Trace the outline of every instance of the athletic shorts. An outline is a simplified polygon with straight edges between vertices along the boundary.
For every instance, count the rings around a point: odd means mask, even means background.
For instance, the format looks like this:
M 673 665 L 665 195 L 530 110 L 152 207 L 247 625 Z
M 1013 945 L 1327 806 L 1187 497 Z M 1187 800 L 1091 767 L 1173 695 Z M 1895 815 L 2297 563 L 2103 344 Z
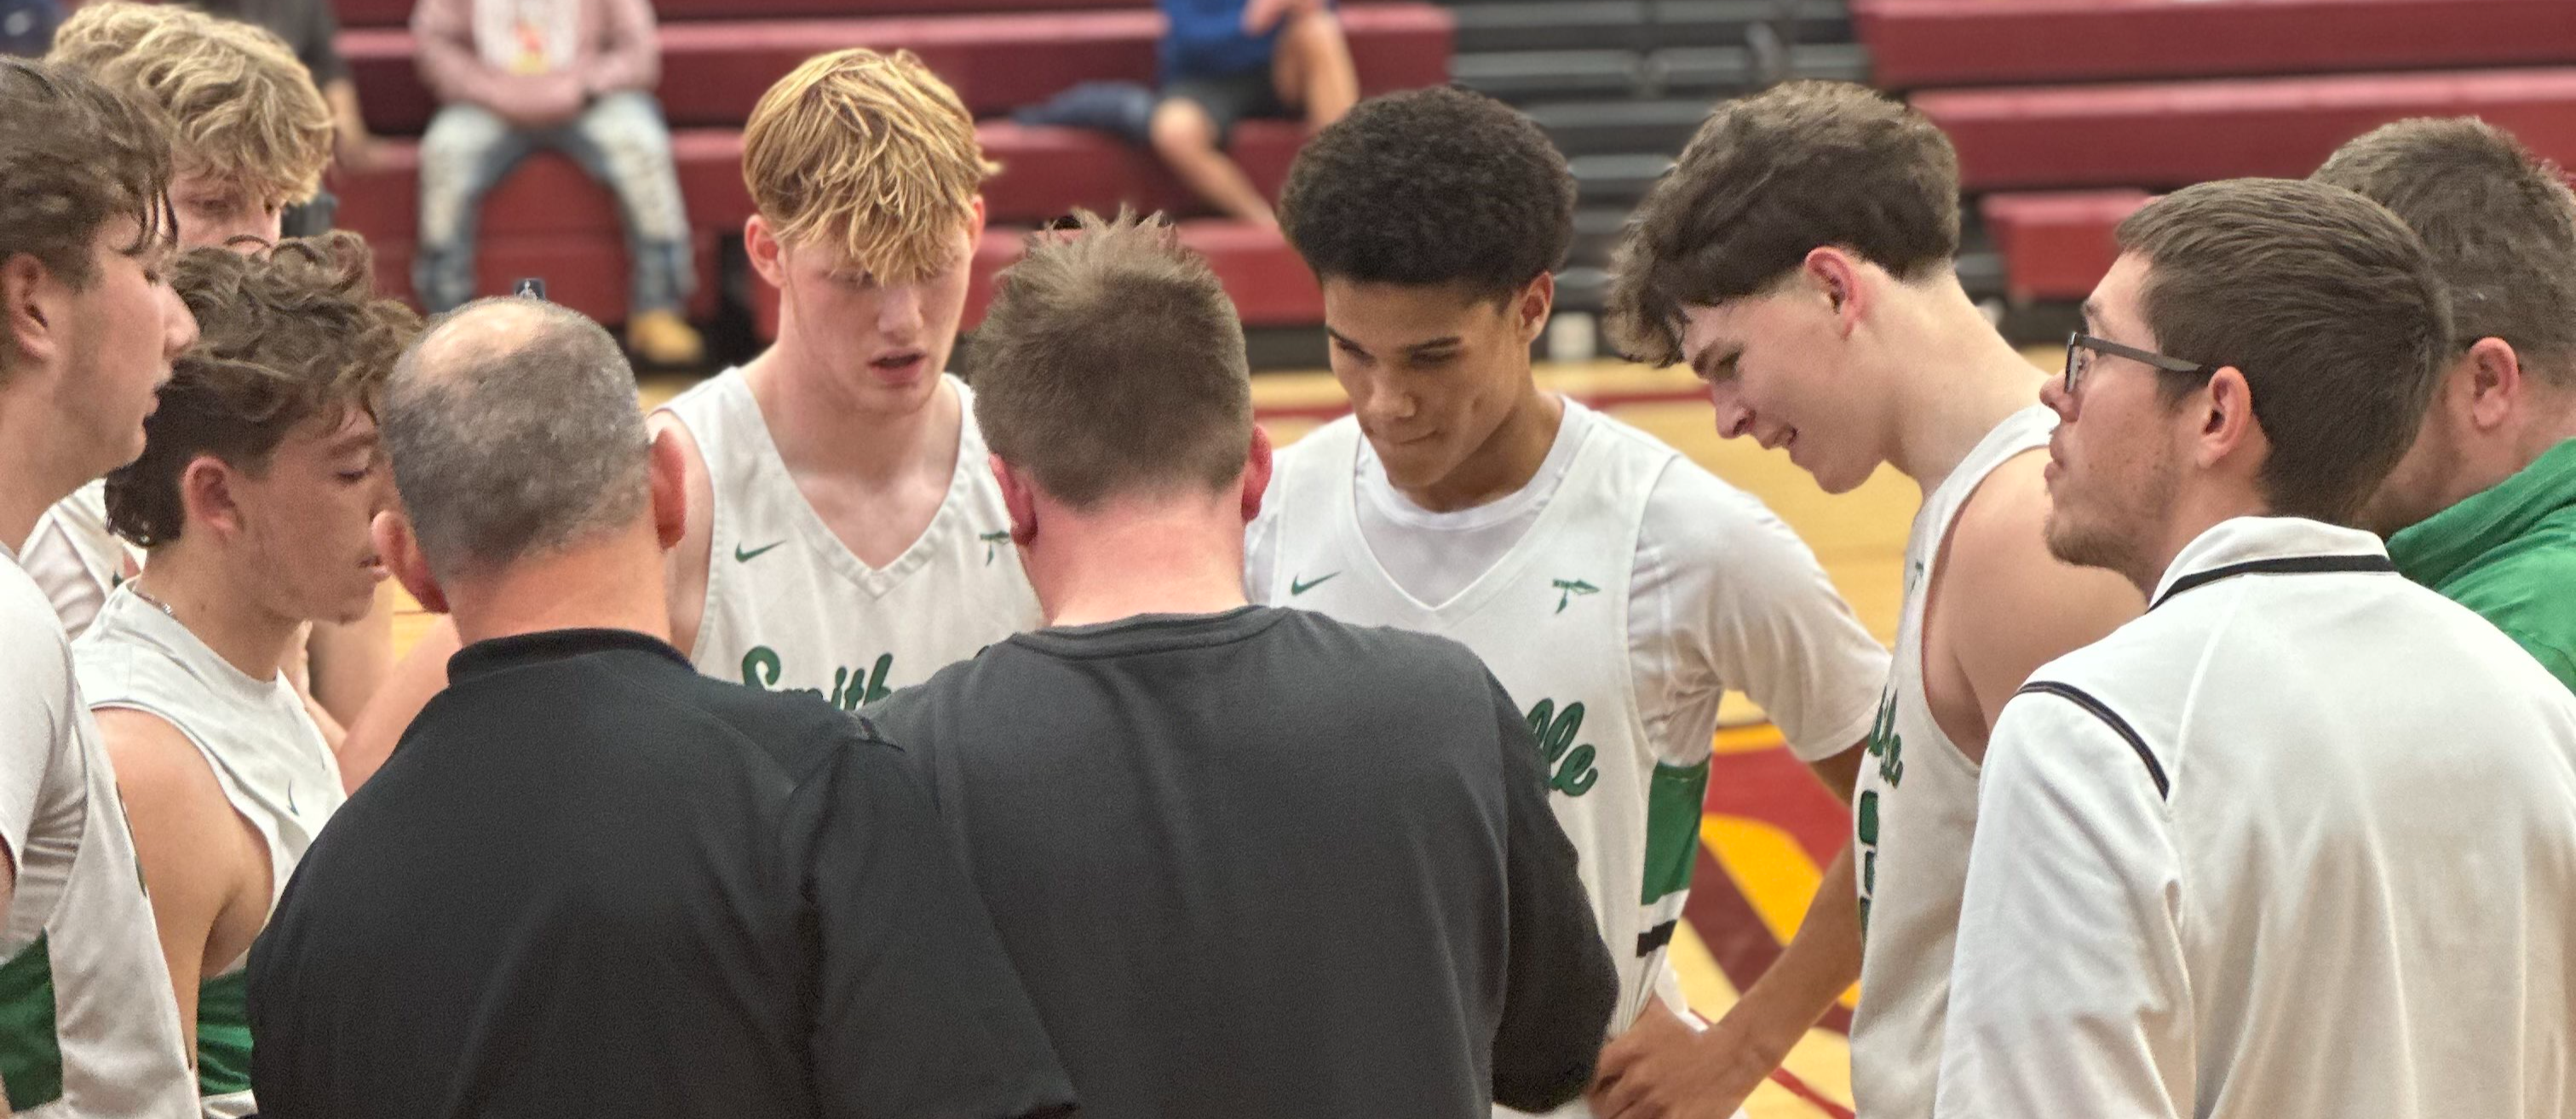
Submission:
M 1278 98 L 1270 67 L 1261 67 L 1229 75 L 1177 77 L 1167 82 L 1160 93 L 1163 99 L 1184 99 L 1199 105 L 1215 123 L 1217 146 L 1223 148 L 1229 144 L 1233 128 L 1240 120 L 1289 117 L 1293 114 Z

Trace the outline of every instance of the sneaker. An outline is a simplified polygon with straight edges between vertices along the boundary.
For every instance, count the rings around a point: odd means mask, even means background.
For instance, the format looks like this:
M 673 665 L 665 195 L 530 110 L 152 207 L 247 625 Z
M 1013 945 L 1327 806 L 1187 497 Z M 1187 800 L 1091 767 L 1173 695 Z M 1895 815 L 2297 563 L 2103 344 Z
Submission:
M 687 366 L 701 363 L 706 355 L 702 336 L 676 312 L 664 310 L 637 314 L 627 326 L 626 337 L 627 347 L 645 364 L 656 366 Z

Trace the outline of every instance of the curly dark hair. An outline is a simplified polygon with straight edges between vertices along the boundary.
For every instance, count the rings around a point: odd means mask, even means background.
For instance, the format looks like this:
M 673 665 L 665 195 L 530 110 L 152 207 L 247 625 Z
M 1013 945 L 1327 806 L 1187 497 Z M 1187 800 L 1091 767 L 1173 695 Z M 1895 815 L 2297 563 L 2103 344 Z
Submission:
M 90 251 L 102 227 L 123 216 L 137 222 L 138 237 L 122 251 L 137 255 L 169 239 L 175 227 L 165 196 L 172 173 L 170 124 L 156 108 L 132 100 L 71 69 L 49 63 L 0 58 L 0 148 L 0 239 L 0 262 L 25 253 L 77 290 L 97 279 Z M 14 338 L 0 331 L 0 373 L 6 372 L 15 353 Z
M 1308 142 L 1291 168 L 1278 209 L 1284 233 L 1319 279 L 1424 286 L 1459 283 L 1492 298 L 1505 298 L 1563 263 L 1572 239 L 1576 184 L 1563 156 L 1535 121 L 1490 97 L 1456 88 L 1427 88 L 1366 100 Z
M 1902 279 L 1917 279 L 1952 265 L 1960 244 L 1958 161 L 1948 137 L 1918 112 L 1866 86 L 1802 79 L 1718 106 L 1629 219 L 1616 254 L 1604 321 L 1613 342 L 1626 357 L 1665 366 L 1682 360 L 1678 320 L 1685 305 L 1711 306 L 1761 292 L 1797 268 L 1812 249 L 1842 246 Z
M 146 422 L 146 449 L 138 460 L 107 475 L 105 496 L 110 529 L 146 549 L 179 538 L 185 525 L 181 478 L 188 464 L 203 454 L 255 473 L 266 468 L 268 457 L 291 430 L 308 419 L 355 407 L 371 414 L 396 359 L 422 327 L 418 316 L 398 301 L 375 297 L 371 252 L 361 236 L 337 231 L 320 238 L 287 241 L 257 256 L 245 256 L 220 248 L 200 248 L 178 258 L 171 283 L 198 319 L 201 340 L 175 362 L 172 379 L 159 390 L 159 408 Z

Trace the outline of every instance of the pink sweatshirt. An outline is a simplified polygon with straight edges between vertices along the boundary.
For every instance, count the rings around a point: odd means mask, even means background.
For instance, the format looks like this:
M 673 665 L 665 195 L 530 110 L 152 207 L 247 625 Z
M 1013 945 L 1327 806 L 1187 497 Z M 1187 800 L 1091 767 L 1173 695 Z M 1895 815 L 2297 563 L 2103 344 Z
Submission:
M 632 90 L 650 91 L 659 81 L 659 54 L 655 17 L 649 0 L 417 0 L 409 23 L 417 45 L 417 65 L 426 84 L 442 103 L 466 102 L 497 111 L 511 110 L 551 117 L 571 116 L 588 99 L 608 93 Z M 511 23 L 487 6 L 499 4 L 502 12 L 532 9 L 549 13 L 566 34 L 547 73 L 515 73 L 492 60 L 510 54 L 511 43 L 488 43 L 477 35 Z

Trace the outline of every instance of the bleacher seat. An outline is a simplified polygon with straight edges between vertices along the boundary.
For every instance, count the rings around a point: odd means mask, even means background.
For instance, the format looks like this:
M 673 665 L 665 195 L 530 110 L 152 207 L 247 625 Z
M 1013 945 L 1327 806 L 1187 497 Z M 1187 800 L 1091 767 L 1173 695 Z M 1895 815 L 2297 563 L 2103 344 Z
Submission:
M 659 91 L 666 116 L 674 126 L 739 126 L 772 83 L 814 53 L 851 46 L 911 50 L 955 89 L 972 113 L 988 116 L 1038 102 L 1085 80 L 1150 80 L 1164 23 L 1159 11 L 1150 9 L 887 18 L 772 20 L 664 24 L 660 30 L 663 76 Z M 1351 5 L 1340 12 L 1365 94 L 1445 82 L 1451 30 L 1447 14 L 1427 4 Z M 399 28 L 345 30 L 339 38 L 372 127 L 391 134 L 414 134 L 426 127 L 436 103 L 418 77 L 411 35 Z
M 1855 0 L 1852 19 L 1872 58 L 1875 81 L 1883 87 L 1904 89 L 1942 85 L 2261 75 L 2385 69 L 2576 63 L 2576 7 L 2567 0 Z
M 2576 67 L 2488 71 L 2384 74 L 1920 92 L 1911 102 L 1947 132 L 1959 151 L 1964 186 L 1971 191 L 2079 187 L 2175 187 L 2209 179 L 2245 176 L 2305 176 L 2343 142 L 2382 123 L 2415 116 L 2477 115 L 2518 135 L 2534 151 L 2562 162 L 2576 162 Z
M 487 294 L 508 292 L 510 283 L 525 276 L 545 279 L 548 298 L 607 324 L 623 322 L 628 311 L 628 257 L 622 234 L 611 231 L 537 232 L 482 240 L 477 257 L 478 290 Z M 415 251 L 413 242 L 370 237 L 380 293 L 405 300 L 412 296 L 410 271 Z M 685 311 L 701 321 L 715 314 L 719 296 L 716 233 L 704 231 L 692 235 L 698 286 Z
M 2116 257 L 2113 233 L 2120 222 L 2152 198 L 2143 190 L 2095 191 L 1989 195 L 1980 202 L 1979 213 L 2005 267 L 2007 297 L 2019 304 L 2043 300 L 2078 300 L 2086 298 Z

